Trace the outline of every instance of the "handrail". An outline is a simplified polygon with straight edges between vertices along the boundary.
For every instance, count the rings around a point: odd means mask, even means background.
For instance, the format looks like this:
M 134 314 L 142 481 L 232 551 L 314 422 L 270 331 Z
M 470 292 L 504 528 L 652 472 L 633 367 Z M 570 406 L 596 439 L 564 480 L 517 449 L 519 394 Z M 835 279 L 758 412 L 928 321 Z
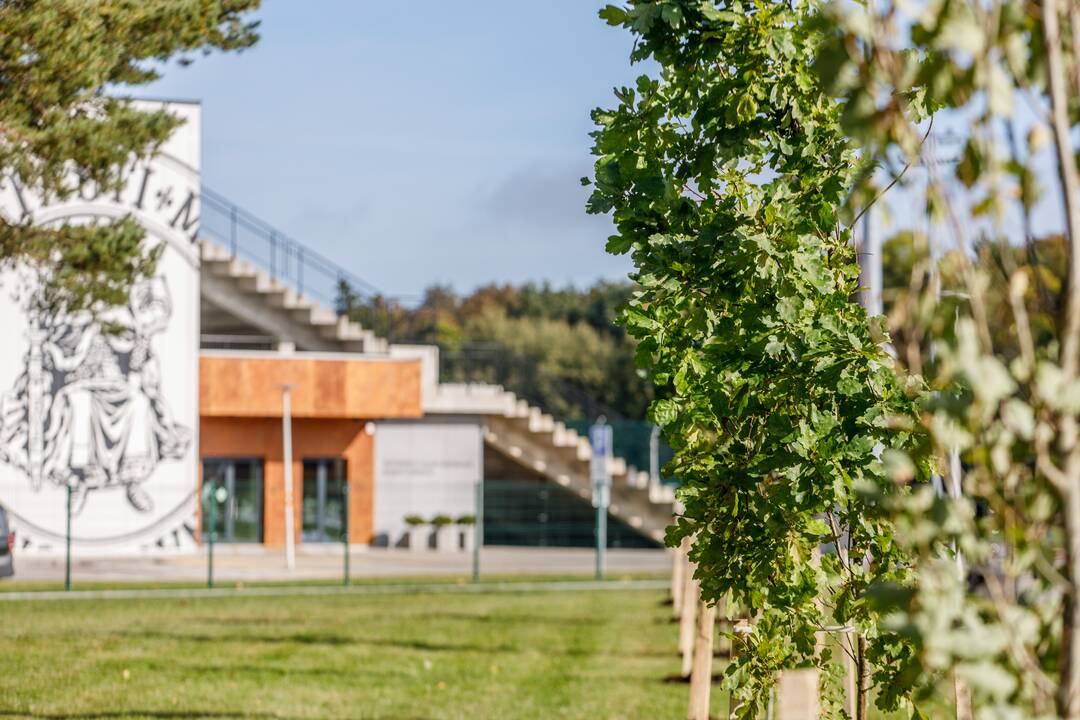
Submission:
M 242 208 L 203 184 L 201 191 L 202 211 L 200 221 L 200 230 L 226 247 L 233 257 L 241 257 L 256 264 L 269 273 L 272 279 L 292 285 L 298 293 L 312 297 L 336 309 L 339 288 L 344 284 L 361 297 L 372 297 L 381 294 L 375 286 L 343 268 L 327 257 L 303 245 L 252 213 Z

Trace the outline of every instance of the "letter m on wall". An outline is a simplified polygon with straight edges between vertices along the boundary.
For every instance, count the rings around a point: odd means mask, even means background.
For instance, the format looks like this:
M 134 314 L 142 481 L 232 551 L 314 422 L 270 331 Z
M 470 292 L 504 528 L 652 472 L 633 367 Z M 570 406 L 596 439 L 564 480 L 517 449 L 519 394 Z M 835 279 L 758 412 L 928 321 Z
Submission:
M 197 238 L 199 220 L 198 216 L 192 217 L 192 215 L 197 197 L 194 191 L 189 191 L 185 200 L 170 223 L 171 227 L 176 228 L 179 222 L 182 232 L 188 235 L 191 241 L 195 242 Z

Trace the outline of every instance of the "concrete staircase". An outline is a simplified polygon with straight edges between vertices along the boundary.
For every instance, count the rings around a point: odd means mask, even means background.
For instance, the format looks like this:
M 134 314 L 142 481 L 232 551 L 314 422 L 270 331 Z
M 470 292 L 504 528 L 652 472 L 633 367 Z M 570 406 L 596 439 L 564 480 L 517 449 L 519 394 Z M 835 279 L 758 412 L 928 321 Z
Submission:
M 589 470 L 592 451 L 589 440 L 500 386 L 472 384 L 439 383 L 431 397 L 425 397 L 425 412 L 429 414 L 480 415 L 484 417 L 486 445 L 585 499 L 591 500 L 592 491 Z M 617 456 L 613 461 L 610 513 L 649 537 L 662 542 L 666 527 L 672 523 L 675 501 L 673 489 L 650 481 L 649 473 L 636 469 Z
M 271 276 L 267 272 L 244 260 L 233 256 L 227 249 L 205 238 L 201 242 L 201 283 L 204 302 L 208 300 L 219 312 L 233 317 L 242 326 L 256 328 L 265 335 L 274 339 L 276 344 L 291 343 L 295 349 L 328 352 L 386 353 L 389 343 L 357 323 L 337 314 Z
M 201 287 L 204 333 L 258 332 L 277 348 L 304 351 L 362 353 L 421 359 L 424 409 L 426 414 L 480 417 L 485 426 L 485 444 L 506 457 L 587 500 L 592 494 L 589 473 L 591 447 L 587 439 L 499 385 L 440 383 L 437 346 L 393 345 L 352 321 L 319 304 L 253 264 L 235 256 L 224 247 L 204 237 L 201 243 Z M 649 474 L 626 464 L 621 458 L 614 458 L 610 513 L 649 537 L 660 541 L 673 518 L 674 494 L 669 487 L 650 482 Z

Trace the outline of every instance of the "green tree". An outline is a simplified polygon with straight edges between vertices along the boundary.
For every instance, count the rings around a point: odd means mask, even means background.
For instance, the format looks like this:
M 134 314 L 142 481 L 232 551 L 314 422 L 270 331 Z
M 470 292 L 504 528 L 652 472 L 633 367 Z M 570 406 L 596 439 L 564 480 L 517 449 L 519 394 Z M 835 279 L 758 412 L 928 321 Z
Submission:
M 535 284 L 482 286 L 461 297 L 445 286 L 428 287 L 420 303 L 413 308 L 381 296 L 365 298 L 344 282 L 338 287 L 337 310 L 377 333 L 399 342 L 433 343 L 443 348 L 447 380 L 462 379 L 501 383 L 564 420 L 594 419 L 598 412 L 631 420 L 642 420 L 654 391 L 651 383 L 634 365 L 635 341 L 616 323 L 617 309 L 629 299 L 634 288 L 631 283 L 601 281 L 586 289 Z
M 672 383 L 673 395 L 653 403 L 651 413 L 677 454 L 671 468 L 683 481 L 678 495 L 686 509 L 668 535 L 669 545 L 691 536 L 703 594 L 715 601 L 728 594 L 755 622 L 746 649 L 730 667 L 727 683 L 741 704 L 739 717 L 752 717 L 762 709 L 778 670 L 808 664 L 823 667 L 827 699 L 839 692 L 829 650 L 818 647 L 818 632 L 833 623 L 854 626 L 856 639 L 846 650 L 858 660 L 859 718 L 865 718 L 872 668 L 876 666 L 881 704 L 894 707 L 908 691 L 902 680 L 912 648 L 883 627 L 864 594 L 875 583 L 906 578 L 909 566 L 895 544 L 891 524 L 868 507 L 898 490 L 875 458 L 876 449 L 905 446 L 908 436 L 888 430 L 887 417 L 912 417 L 912 402 L 895 378 L 880 329 L 855 302 L 858 268 L 849 230 L 852 218 L 840 211 L 864 167 L 840 127 L 841 107 L 826 94 L 812 65 L 821 35 L 814 28 L 816 5 L 775 1 L 634 0 L 602 10 L 602 18 L 635 34 L 633 61 L 653 61 L 658 74 L 616 91 L 617 107 L 593 112 L 596 163 L 589 211 L 613 214 L 617 232 L 606 245 L 612 253 L 632 252 L 639 286 L 622 320 L 639 342 L 637 357 L 659 383 Z M 831 544 L 837 551 L 814 559 L 821 544 Z
M 16 182 L 49 198 L 66 198 L 86 184 L 106 193 L 121 186 L 132 160 L 153 155 L 179 122 L 166 111 L 141 112 L 115 93 L 157 80 L 163 62 L 175 57 L 189 63 L 192 53 L 246 48 L 256 41 L 255 23 L 244 17 L 260 0 L 13 0 L 0 3 L 0 175 L 4 182 Z M 44 281 L 40 302 L 56 311 L 93 310 L 125 302 L 131 282 L 153 272 L 158 254 L 143 247 L 143 230 L 130 218 L 100 225 L 37 227 L 17 219 L 0 220 L 0 262 L 8 265 L 22 261 L 38 268 Z
M 944 499 L 925 486 L 883 503 L 897 526 L 896 536 L 914 560 L 913 583 L 892 589 L 894 619 L 919 649 L 911 681 L 929 685 L 935 677 L 956 677 L 980 717 L 1080 718 L 1080 388 L 1080 184 L 1075 129 L 1080 120 L 1080 5 L 1052 0 L 991 0 L 977 3 L 931 2 L 920 6 L 838 5 L 829 9 L 827 41 L 818 56 L 825 81 L 844 108 L 844 127 L 870 161 L 918 170 L 920 185 L 908 187 L 908 204 L 914 216 L 926 218 L 928 238 L 950 267 L 928 266 L 927 282 L 914 283 L 909 301 L 925 309 L 917 320 L 929 338 L 934 361 L 910 372 L 909 385 L 927 384 L 917 425 L 926 453 L 896 464 L 898 470 L 926 460 L 941 470 L 954 497 Z M 962 149 L 955 168 L 924 161 L 924 141 L 932 133 L 931 120 L 960 132 Z M 1034 241 L 1031 230 L 1044 185 L 1057 189 L 1045 201 L 1060 202 L 1064 223 L 1062 240 Z M 867 176 L 861 182 L 863 194 L 881 192 L 873 186 L 888 178 Z

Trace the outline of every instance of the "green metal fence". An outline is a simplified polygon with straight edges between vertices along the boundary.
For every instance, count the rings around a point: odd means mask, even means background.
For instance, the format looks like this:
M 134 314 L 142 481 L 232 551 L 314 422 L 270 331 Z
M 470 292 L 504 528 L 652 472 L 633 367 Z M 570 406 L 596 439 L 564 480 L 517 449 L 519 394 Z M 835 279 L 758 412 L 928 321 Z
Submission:
M 545 546 L 550 547 L 594 547 L 596 516 L 590 501 L 561 487 L 533 480 L 517 479 L 485 479 L 484 484 L 484 503 L 483 532 L 485 545 Z M 627 524 L 608 514 L 607 548 L 650 548 L 659 547 L 658 543 L 644 536 Z

